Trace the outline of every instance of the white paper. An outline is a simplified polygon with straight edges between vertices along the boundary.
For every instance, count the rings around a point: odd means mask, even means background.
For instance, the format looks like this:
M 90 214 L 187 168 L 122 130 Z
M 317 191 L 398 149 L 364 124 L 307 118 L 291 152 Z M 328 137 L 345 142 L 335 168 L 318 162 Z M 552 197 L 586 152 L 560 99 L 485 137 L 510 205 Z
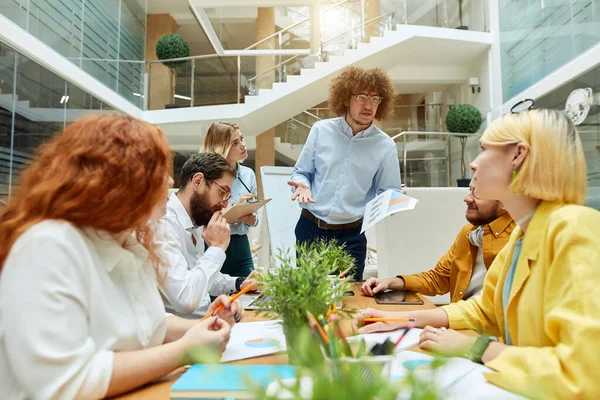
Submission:
M 261 356 L 286 351 L 286 341 L 281 322 L 280 320 L 274 320 L 270 321 L 264 321 L 240 323 L 235 324 L 232 329 L 230 339 L 222 356 L 221 362 L 226 362 Z
M 388 337 L 394 344 L 404 332 L 404 328 L 394 331 L 376 333 L 356 335 L 348 338 L 348 341 L 357 341 L 364 337 L 368 349 L 376 344 L 384 342 Z M 415 328 L 409 330 L 400 343 L 396 348 L 396 352 L 398 352 L 416 346 L 419 342 L 419 337 L 423 329 Z
M 441 397 L 445 399 L 462 400 L 474 399 L 499 400 L 519 400 L 524 398 L 487 382 L 482 373 L 492 371 L 483 365 L 475 363 L 463 358 L 451 358 L 445 359 L 445 365 L 433 371 L 429 367 L 434 358 L 426 354 L 410 351 L 404 351 L 398 354 L 392 364 L 390 379 L 394 382 L 399 383 L 405 379 L 409 370 L 413 370 L 417 376 L 427 380 L 426 376 L 433 374 L 435 383 Z M 410 392 L 402 391 L 399 399 L 410 399 Z
M 388 190 L 373 198 L 366 206 L 362 224 L 361 233 L 365 231 L 386 217 L 401 211 L 406 211 L 414 209 L 418 201 L 418 200 L 394 190 Z

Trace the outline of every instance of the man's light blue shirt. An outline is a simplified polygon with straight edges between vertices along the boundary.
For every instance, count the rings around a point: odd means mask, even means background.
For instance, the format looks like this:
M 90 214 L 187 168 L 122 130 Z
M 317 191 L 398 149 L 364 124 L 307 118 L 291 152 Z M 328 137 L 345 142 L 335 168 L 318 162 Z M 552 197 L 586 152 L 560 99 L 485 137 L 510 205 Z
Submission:
M 314 216 L 332 224 L 341 224 L 353 222 L 363 216 L 366 204 L 378 194 L 389 189 L 401 190 L 400 171 L 396 145 L 388 135 L 373 124 L 353 136 L 351 128 L 343 117 L 317 121 L 312 127 L 305 145 L 292 173 L 291 180 L 305 184 L 311 189 L 313 199 L 317 202 L 300 206 L 308 209 Z
M 232 189 L 232 196 L 228 203 L 231 206 L 245 194 L 251 193 L 255 195 L 257 194 L 257 186 L 255 174 L 253 170 L 238 163 L 237 174 L 236 178 L 233 180 Z M 231 234 L 234 235 L 244 235 L 249 233 L 249 226 L 242 222 L 236 223 L 230 224 Z M 253 226 L 258 225 L 258 217 L 256 221 Z M 250 191 L 250 192 L 245 188 L 244 183 Z

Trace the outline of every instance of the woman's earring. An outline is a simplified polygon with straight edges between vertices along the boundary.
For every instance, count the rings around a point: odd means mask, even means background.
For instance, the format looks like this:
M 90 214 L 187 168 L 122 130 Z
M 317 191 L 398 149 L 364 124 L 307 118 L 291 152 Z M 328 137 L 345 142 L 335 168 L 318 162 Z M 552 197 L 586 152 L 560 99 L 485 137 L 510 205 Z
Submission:
M 514 181 L 517 175 L 517 173 L 516 166 L 513 166 L 512 176 L 512 180 Z

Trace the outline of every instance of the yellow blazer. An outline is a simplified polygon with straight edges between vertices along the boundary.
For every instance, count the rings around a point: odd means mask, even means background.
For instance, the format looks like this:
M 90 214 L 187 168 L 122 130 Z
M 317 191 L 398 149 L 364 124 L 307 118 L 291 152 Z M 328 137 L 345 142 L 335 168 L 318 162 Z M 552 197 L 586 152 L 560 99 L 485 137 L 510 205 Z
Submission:
M 486 374 L 486 379 L 496 385 L 531 398 L 548 399 L 600 399 L 600 212 L 587 207 L 549 202 L 542 202 L 536 211 L 523 239 L 522 250 L 517 263 L 507 311 L 508 328 L 513 344 L 485 365 L 495 371 Z M 505 278 L 510 267 L 516 240 L 524 234 L 518 225 L 514 230 L 506 246 L 498 255 L 487 273 L 481 296 L 443 307 L 449 318 L 450 327 L 454 329 L 473 329 L 483 334 L 498 337 L 503 341 L 505 336 L 502 294 Z

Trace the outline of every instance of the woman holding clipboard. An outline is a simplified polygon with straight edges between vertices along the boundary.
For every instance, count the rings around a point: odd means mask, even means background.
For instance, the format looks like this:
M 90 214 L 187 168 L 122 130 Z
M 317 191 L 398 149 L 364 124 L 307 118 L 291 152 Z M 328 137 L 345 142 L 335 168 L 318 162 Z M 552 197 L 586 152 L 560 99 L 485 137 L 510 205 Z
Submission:
M 237 125 L 229 123 L 218 122 L 211 125 L 204 139 L 200 152 L 213 152 L 221 155 L 236 169 L 237 175 L 233 181 L 232 190 L 232 196 L 229 202 L 230 206 L 241 204 L 257 196 L 257 187 L 255 174 L 253 170 L 240 164 L 247 159 L 248 154 L 244 139 Z M 252 213 L 239 218 L 237 222 L 231 224 L 231 240 L 226 252 L 226 260 L 220 272 L 234 276 L 246 278 L 254 270 L 254 266 L 248 236 L 249 228 L 257 226 L 258 220 L 256 214 Z

